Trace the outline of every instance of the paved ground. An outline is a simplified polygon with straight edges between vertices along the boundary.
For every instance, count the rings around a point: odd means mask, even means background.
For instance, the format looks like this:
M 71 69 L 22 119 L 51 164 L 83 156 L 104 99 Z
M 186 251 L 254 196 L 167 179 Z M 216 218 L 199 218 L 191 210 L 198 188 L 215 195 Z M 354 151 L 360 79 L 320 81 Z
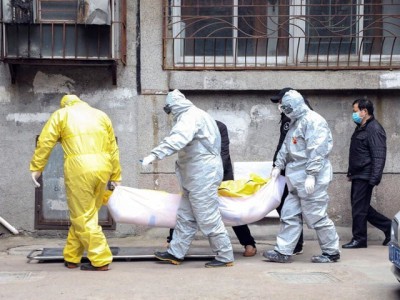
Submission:
M 235 254 L 235 266 L 228 268 L 212 269 L 204 268 L 205 260 L 190 260 L 176 266 L 158 262 L 152 259 L 132 261 L 117 261 L 112 263 L 110 272 L 86 272 L 66 269 L 61 262 L 51 263 L 39 263 L 36 259 L 29 262 L 26 257 L 31 250 L 43 248 L 61 248 L 64 244 L 64 238 L 35 238 L 27 236 L 0 236 L 0 299 L 169 299 L 335 299 L 400 299 L 400 285 L 390 271 L 391 264 L 388 260 L 388 248 L 381 245 L 378 234 L 372 231 L 368 249 L 342 250 L 342 258 L 340 262 L 332 264 L 314 264 L 310 262 L 311 255 L 320 253 L 318 244 L 310 231 L 306 231 L 306 241 L 303 254 L 294 257 L 293 262 L 288 264 L 267 263 L 261 255 L 262 251 L 273 248 L 274 240 L 271 236 L 264 240 L 259 238 L 257 245 L 260 252 L 254 257 L 246 258 L 241 255 L 243 249 L 233 238 Z M 110 246 L 121 247 L 134 247 L 150 254 L 154 250 L 163 248 L 163 239 L 154 232 L 140 237 L 108 238 Z M 210 253 L 206 240 L 200 239 L 193 242 L 192 250 Z M 347 242 L 348 230 L 338 228 L 339 236 L 345 236 L 341 243 Z M 252 227 L 252 232 L 257 233 L 257 228 Z

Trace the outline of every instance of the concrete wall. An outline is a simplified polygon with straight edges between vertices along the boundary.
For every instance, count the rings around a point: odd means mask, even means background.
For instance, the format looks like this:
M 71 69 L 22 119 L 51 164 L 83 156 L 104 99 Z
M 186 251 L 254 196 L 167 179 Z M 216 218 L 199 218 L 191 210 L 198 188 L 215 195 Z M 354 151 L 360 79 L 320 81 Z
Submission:
M 35 145 L 35 136 L 39 133 L 50 114 L 59 107 L 59 100 L 64 92 L 74 92 L 94 107 L 104 110 L 112 119 L 119 142 L 124 185 L 178 192 L 178 187 L 174 172 L 174 156 L 155 163 L 151 172 L 142 172 L 138 160 L 147 155 L 169 131 L 172 124 L 170 119 L 162 110 L 166 92 L 170 89 L 179 88 L 198 106 L 228 125 L 231 142 L 231 153 L 234 161 L 256 161 L 271 160 L 278 140 L 279 130 L 279 114 L 276 106 L 268 100 L 279 89 L 289 86 L 299 89 L 309 99 L 315 110 L 327 119 L 333 133 L 334 145 L 331 157 L 334 171 L 334 179 L 330 188 L 331 204 L 329 213 L 337 225 L 351 225 L 349 197 L 350 185 L 344 176 L 347 168 L 349 142 L 354 126 L 351 117 L 353 99 L 366 96 L 376 104 L 376 116 L 386 129 L 388 140 L 388 158 L 382 183 L 374 190 L 373 205 L 390 218 L 400 209 L 400 203 L 397 199 L 400 166 L 399 133 L 400 120 L 396 114 L 400 109 L 400 103 L 397 99 L 400 82 L 400 73 L 385 71 L 296 72 L 284 71 L 220 72 L 194 72 L 162 71 L 162 16 L 161 1 L 140 1 L 140 57 L 136 57 L 136 15 L 138 6 L 136 1 L 128 1 L 128 65 L 118 67 L 118 86 L 112 86 L 110 75 L 106 70 L 81 68 L 33 67 L 20 68 L 16 84 L 12 86 L 7 65 L 0 64 L 0 126 L 2 134 L 0 164 L 3 175 L 0 179 L 0 215 L 21 231 L 38 235 L 52 235 L 54 231 L 34 231 L 34 189 L 30 179 L 29 164 Z M 138 226 L 118 224 L 116 231 L 108 234 L 113 235 L 140 234 L 149 229 Z M 0 224 L 0 233 L 6 231 Z M 135 85 L 139 77 L 140 86 Z

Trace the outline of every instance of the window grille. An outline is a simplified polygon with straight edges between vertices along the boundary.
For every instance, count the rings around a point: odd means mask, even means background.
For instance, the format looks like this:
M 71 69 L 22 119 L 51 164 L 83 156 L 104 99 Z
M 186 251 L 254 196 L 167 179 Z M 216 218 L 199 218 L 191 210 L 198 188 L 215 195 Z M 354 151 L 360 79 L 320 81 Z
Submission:
M 400 2 L 391 0 L 211 0 L 164 0 L 164 28 L 163 32 L 164 52 L 164 69 L 220 69 L 227 70 L 234 69 L 396 69 L 400 68 Z
M 3 18 L 0 22 L 1 54 L 1 60 L 9 64 L 12 82 L 15 82 L 16 66 L 26 64 L 39 65 L 59 65 L 104 66 L 111 69 L 113 84 L 116 84 L 116 72 L 117 60 L 126 63 L 126 0 L 69 0 L 65 1 L 57 0 L 2 0 Z M 33 21 L 25 22 L 25 15 L 29 16 Z M 30 10 L 24 10 L 19 8 L 29 6 Z M 29 15 L 21 13 L 29 11 Z

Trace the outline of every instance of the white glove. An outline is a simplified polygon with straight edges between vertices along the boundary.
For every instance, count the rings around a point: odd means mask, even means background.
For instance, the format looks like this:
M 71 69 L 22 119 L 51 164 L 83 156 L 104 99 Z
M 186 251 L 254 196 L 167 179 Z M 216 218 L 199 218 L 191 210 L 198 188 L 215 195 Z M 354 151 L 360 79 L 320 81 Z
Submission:
M 142 170 L 146 172 L 150 170 L 149 166 L 156 158 L 157 157 L 153 154 L 151 154 L 147 156 L 141 160 L 142 164 Z
M 40 183 L 37 181 L 40 176 L 41 176 L 42 172 L 38 171 L 35 171 L 31 172 L 31 177 L 33 182 L 35 186 L 35 188 L 36 188 L 40 187 Z
M 153 154 L 151 154 L 149 155 L 144 158 L 143 158 L 142 162 L 142 166 L 145 167 L 146 167 L 153 162 L 156 158 L 157 157 Z
M 271 178 L 274 180 L 276 180 L 279 176 L 281 174 L 281 170 L 279 168 L 275 167 L 274 167 L 271 172 Z
M 307 194 L 312 194 L 314 192 L 315 182 L 315 177 L 311 175 L 307 175 L 307 177 L 305 181 L 305 189 Z

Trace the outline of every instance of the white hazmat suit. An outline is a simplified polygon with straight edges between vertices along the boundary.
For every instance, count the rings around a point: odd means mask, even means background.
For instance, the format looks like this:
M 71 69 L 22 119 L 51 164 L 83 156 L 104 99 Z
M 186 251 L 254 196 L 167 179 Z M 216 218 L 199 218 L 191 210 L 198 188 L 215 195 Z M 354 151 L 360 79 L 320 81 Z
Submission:
M 277 238 L 276 251 L 284 255 L 292 255 L 302 230 L 302 216 L 309 228 L 315 229 L 321 249 L 323 254 L 334 255 L 339 254 L 339 239 L 334 225 L 327 215 L 327 210 L 329 199 L 327 191 L 329 183 L 332 179 L 332 167 L 328 157 L 333 145 L 331 132 L 325 119 L 306 105 L 302 96 L 297 91 L 293 90 L 286 93 L 282 99 L 281 109 L 292 121 L 284 142 L 277 156 L 274 166 L 282 170 L 286 168 L 286 176 L 289 192 L 282 210 L 281 219 L 281 228 Z
M 226 229 L 222 221 L 218 205 L 218 189 L 223 177 L 223 170 L 222 161 L 220 156 L 221 138 L 216 122 L 210 115 L 195 106 L 177 89 L 167 94 L 166 105 L 171 111 L 174 121 L 174 125 L 169 135 L 155 148 L 151 152 L 155 158 L 162 159 L 177 152 L 178 156 L 176 163 L 176 173 L 182 189 L 182 199 L 177 214 L 177 220 L 173 238 L 168 249 L 168 253 L 179 259 L 183 259 L 188 251 L 198 229 L 208 238 L 212 250 L 216 255 L 215 259 L 221 262 L 228 263 L 234 261 L 232 246 Z

